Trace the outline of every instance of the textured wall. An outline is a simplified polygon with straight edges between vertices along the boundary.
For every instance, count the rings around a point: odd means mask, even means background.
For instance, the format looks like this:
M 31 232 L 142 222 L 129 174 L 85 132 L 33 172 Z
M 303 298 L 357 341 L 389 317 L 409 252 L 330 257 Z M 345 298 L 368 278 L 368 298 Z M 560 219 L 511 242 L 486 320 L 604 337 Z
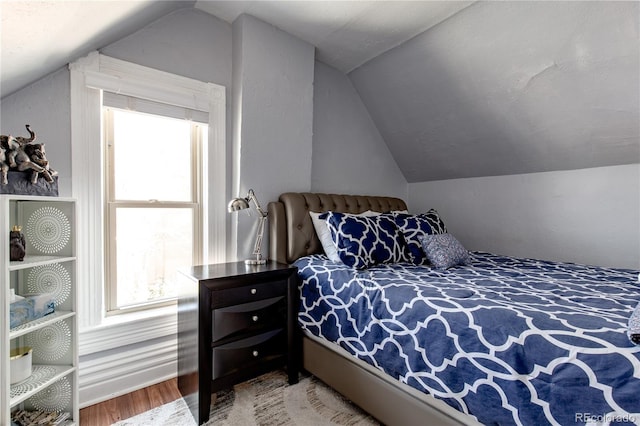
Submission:
M 314 84 L 314 99 L 313 146 L 311 190 L 317 192 L 356 194 L 373 194 L 406 197 L 407 183 L 361 100 L 347 77 L 341 72 L 320 62 L 316 62 Z
M 469 249 L 519 256 L 606 266 L 640 269 L 640 164 L 566 171 L 439 181 L 409 184 L 409 206 L 412 211 L 424 211 L 435 207 L 441 214 L 449 230 Z
M 253 188 L 265 209 L 268 201 L 276 200 L 280 193 L 288 191 L 306 191 L 310 190 L 312 145 L 314 52 L 313 46 L 249 15 L 241 15 L 233 24 L 234 143 L 234 189 L 238 196 L 245 196 L 249 188 Z M 238 242 L 237 254 L 239 258 L 249 257 L 253 246 L 255 216 L 250 218 L 239 213 Z M 268 246 L 265 239 L 264 249 L 266 254 Z
M 231 25 L 211 15 L 196 9 L 189 8 L 174 12 L 143 28 L 133 34 L 118 41 L 100 50 L 105 55 L 160 70 L 206 82 L 210 82 L 231 87 L 231 46 L 232 38 Z
M 349 74 L 379 130 L 409 182 L 587 168 L 640 162 L 640 38 L 639 33 L 640 3 L 599 1 L 557 2 L 519 2 L 477 2 L 440 24 L 382 55 Z

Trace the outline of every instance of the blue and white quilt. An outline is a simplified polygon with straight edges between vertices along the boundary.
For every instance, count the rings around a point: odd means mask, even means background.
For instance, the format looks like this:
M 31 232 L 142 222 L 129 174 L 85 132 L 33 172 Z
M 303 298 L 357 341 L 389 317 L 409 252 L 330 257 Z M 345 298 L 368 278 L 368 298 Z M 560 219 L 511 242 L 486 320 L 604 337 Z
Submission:
M 638 271 L 615 269 L 507 257 L 472 251 L 470 264 L 443 271 L 407 263 L 378 265 L 365 270 L 355 270 L 320 255 L 306 256 L 295 262 L 302 280 L 299 324 L 312 334 L 336 343 L 352 354 L 412 387 L 431 394 L 485 424 L 499 425 L 640 424 L 640 346 L 633 345 L 627 337 L 628 320 L 640 298 Z

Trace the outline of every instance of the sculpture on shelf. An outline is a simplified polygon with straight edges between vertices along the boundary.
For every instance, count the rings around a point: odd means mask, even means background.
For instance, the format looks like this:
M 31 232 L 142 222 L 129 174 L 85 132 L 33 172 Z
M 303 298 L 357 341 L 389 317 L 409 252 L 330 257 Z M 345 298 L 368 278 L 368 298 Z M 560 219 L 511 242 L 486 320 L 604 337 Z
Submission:
M 41 143 L 34 143 L 36 136 L 35 132 L 31 130 L 30 125 L 26 124 L 26 128 L 31 137 L 16 137 L 9 135 L 0 135 L 0 172 L 2 173 L 0 184 L 7 185 L 7 172 L 14 169 L 22 172 L 31 170 L 32 174 L 30 180 L 32 184 L 36 184 L 40 173 L 47 182 L 53 182 L 53 176 L 57 175 L 56 171 L 50 168 L 49 162 L 46 157 L 45 144 Z
M 28 143 L 27 138 L 20 137 L 16 138 L 10 135 L 0 135 L 0 169 L 2 173 L 2 184 L 5 185 L 8 183 L 7 179 L 8 169 L 17 167 L 15 160 L 20 143 Z M 27 130 L 31 133 L 29 126 L 27 124 Z M 31 141 L 35 138 L 35 134 L 32 135 Z
M 34 141 L 36 137 L 35 133 L 30 129 L 30 125 L 26 124 L 26 128 L 30 135 L 30 138 L 22 137 L 15 137 L 11 135 L 0 135 L 0 146 L 1 146 L 6 158 L 5 160 L 7 164 L 10 168 L 16 168 L 17 166 L 15 158 L 18 153 L 19 148 L 29 143 Z
M 48 159 L 46 158 L 45 145 L 38 143 L 31 143 L 25 145 L 19 150 L 16 159 L 17 169 L 20 171 L 32 170 L 31 184 L 36 184 L 38 179 L 39 174 L 41 174 L 47 182 L 53 182 L 53 176 L 57 175 L 56 171 L 50 168 Z
M 3 143 L 0 143 L 0 185 L 8 185 L 8 174 L 9 166 L 7 162 L 6 151 Z M 4 134 L 1 138 L 5 138 Z

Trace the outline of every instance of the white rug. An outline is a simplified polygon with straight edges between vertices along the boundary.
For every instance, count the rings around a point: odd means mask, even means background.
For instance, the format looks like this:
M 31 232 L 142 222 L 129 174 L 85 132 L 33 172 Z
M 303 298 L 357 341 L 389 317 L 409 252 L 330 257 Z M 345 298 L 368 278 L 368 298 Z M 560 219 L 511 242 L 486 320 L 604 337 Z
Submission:
M 181 398 L 177 400 L 153 409 L 133 417 L 118 422 L 113 424 L 119 426 L 131 426 L 135 425 L 162 426 L 178 425 L 191 426 L 197 426 L 195 421 L 184 400 Z
M 219 392 L 212 398 L 210 417 L 207 426 L 225 426 L 238 425 L 247 426 L 280 425 L 324 426 L 333 425 L 352 425 L 356 426 L 379 425 L 374 419 L 314 377 L 302 377 L 298 384 L 289 386 L 286 381 L 286 373 L 279 371 L 275 371 L 237 385 L 231 390 Z M 197 426 L 184 400 L 180 399 L 131 418 L 116 423 L 112 426 L 138 426 L 142 425 L 157 426 Z

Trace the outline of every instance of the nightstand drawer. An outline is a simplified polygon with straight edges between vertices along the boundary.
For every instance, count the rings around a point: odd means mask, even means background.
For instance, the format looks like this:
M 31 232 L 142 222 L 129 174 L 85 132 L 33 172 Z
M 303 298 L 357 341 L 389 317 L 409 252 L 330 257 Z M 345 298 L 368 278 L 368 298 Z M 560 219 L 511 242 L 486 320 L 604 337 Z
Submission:
M 211 300 L 211 309 L 249 302 L 263 299 L 286 295 L 287 284 L 287 280 L 278 280 L 276 281 L 270 281 L 221 290 L 217 290 L 213 292 Z
M 260 363 L 280 356 L 284 356 L 284 349 L 286 346 L 286 336 L 285 329 L 281 328 L 248 338 L 239 340 L 213 348 L 212 359 L 212 381 L 224 376 Z
M 213 310 L 212 315 L 212 344 L 223 338 L 245 331 L 256 331 L 262 329 L 280 327 L 284 327 L 287 315 L 287 306 L 285 296 L 281 296 L 248 303 L 220 308 Z
M 209 418 L 212 392 L 228 389 L 241 382 L 272 370 L 286 366 L 289 384 L 297 383 L 300 356 L 298 352 L 296 320 L 299 301 L 297 267 L 269 260 L 263 265 L 248 265 L 241 261 L 235 262 L 194 266 L 184 272 L 185 278 L 180 290 L 178 304 L 178 386 L 196 420 L 196 424 L 204 424 Z

